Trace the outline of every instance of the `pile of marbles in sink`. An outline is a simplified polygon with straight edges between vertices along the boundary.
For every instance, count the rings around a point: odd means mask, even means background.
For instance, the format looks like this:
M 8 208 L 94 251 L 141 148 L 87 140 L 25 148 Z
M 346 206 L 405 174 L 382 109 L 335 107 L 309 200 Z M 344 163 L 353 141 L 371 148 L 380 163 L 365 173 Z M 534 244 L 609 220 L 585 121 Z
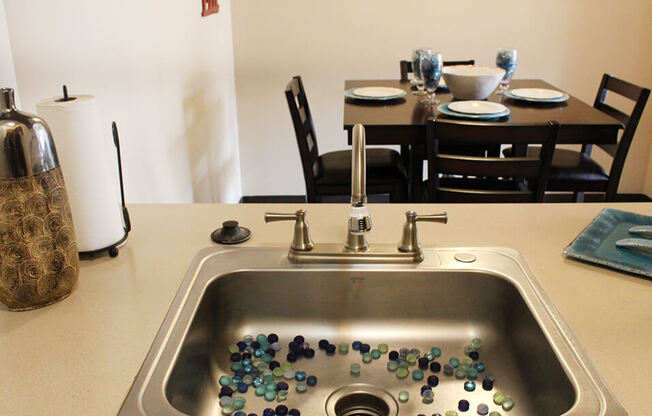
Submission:
M 260 334 L 255 337 L 248 335 L 228 347 L 232 375 L 221 375 L 218 381 L 220 388 L 219 397 L 222 414 L 237 416 L 301 416 L 300 408 L 290 408 L 283 403 L 291 398 L 290 383 L 294 383 L 295 395 L 307 394 L 319 382 L 318 374 L 310 374 L 298 368 L 317 354 L 322 354 L 336 361 L 339 356 L 348 355 L 350 350 L 359 354 L 361 363 L 352 363 L 348 369 L 353 384 L 365 375 L 365 366 L 376 364 L 383 356 L 387 356 L 386 371 L 398 379 L 410 379 L 414 382 L 411 391 L 406 390 L 400 391 L 395 399 L 400 403 L 406 403 L 413 397 L 417 397 L 425 404 L 434 404 L 441 376 L 453 380 L 458 380 L 460 385 L 460 397 L 443 399 L 450 409 L 432 413 L 431 416 L 457 416 L 468 412 L 480 415 L 501 416 L 500 410 L 507 413 L 514 408 L 515 402 L 510 396 L 500 391 L 493 392 L 493 403 L 476 402 L 471 409 L 472 394 L 477 388 L 488 392 L 494 390 L 495 377 L 480 360 L 482 340 L 474 338 L 459 352 L 463 358 L 452 355 L 444 362 L 441 348 L 434 346 L 428 351 L 423 352 L 416 348 L 399 348 L 392 350 L 389 345 L 382 343 L 372 349 L 371 345 L 357 340 L 350 343 L 341 343 L 337 346 L 325 339 L 318 341 L 318 351 L 301 335 L 297 335 L 288 344 L 285 352 L 277 334 Z M 247 403 L 245 396 L 253 392 L 254 396 L 263 398 L 270 405 L 259 413 L 244 411 Z M 438 402 L 434 407 L 445 407 Z M 285 360 L 277 360 L 284 356 Z

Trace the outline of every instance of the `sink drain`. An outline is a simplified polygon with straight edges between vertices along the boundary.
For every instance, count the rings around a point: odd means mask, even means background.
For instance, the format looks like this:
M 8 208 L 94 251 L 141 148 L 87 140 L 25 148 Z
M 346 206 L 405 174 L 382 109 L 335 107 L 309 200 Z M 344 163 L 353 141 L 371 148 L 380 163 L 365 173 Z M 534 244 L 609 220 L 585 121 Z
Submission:
M 327 401 L 326 410 L 328 416 L 396 416 L 398 413 L 398 407 L 396 401 L 388 392 L 369 385 L 359 384 L 341 387 L 330 395 Z

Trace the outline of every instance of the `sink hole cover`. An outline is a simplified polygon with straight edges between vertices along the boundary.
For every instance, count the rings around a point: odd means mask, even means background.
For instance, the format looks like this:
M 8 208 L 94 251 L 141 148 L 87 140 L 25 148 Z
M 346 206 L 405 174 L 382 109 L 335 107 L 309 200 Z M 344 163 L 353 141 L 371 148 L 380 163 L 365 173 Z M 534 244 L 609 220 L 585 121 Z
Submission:
M 456 253 L 454 257 L 457 261 L 465 263 L 471 263 L 475 261 L 476 260 L 476 256 L 470 253 Z
M 329 398 L 327 402 L 327 414 L 330 416 L 396 416 L 398 413 L 398 408 L 395 400 L 390 394 L 383 390 L 367 385 L 350 385 L 335 391 Z

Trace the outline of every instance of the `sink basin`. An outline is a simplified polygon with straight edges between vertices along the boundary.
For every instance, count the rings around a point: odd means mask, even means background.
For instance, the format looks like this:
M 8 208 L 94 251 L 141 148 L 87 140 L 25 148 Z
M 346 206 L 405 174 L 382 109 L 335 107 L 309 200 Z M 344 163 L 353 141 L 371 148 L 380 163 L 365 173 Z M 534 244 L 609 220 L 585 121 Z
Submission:
M 411 416 L 456 410 L 459 399 L 469 400 L 473 415 L 479 402 L 502 414 L 535 416 L 570 415 L 626 415 L 597 373 L 517 252 L 502 248 L 447 249 L 425 250 L 425 260 L 419 264 L 396 265 L 316 264 L 296 265 L 286 259 L 287 251 L 279 248 L 248 248 L 230 249 L 210 248 L 198 253 L 119 413 L 125 415 L 220 415 L 218 377 L 231 374 L 228 346 L 248 335 L 277 333 L 283 348 L 276 358 L 283 363 L 289 342 L 300 333 L 314 348 L 322 337 L 335 344 L 360 340 L 373 346 L 386 342 L 392 350 L 405 347 L 428 351 L 434 346 L 440 347 L 443 355 L 437 359 L 443 366 L 451 357 L 464 358 L 464 348 L 473 337 L 483 340 L 479 358 L 496 378 L 494 389 L 486 392 L 481 386 L 482 372 L 475 392 L 464 392 L 463 381 L 440 373 L 433 403 L 423 403 L 419 394 L 424 381 L 400 379 L 386 369 L 387 355 L 363 365 L 359 351 L 329 356 L 319 349 L 313 359 L 300 358 L 293 367 L 318 376 L 318 384 L 304 393 L 295 392 L 293 380 L 285 405 L 299 409 L 303 415 Z M 262 409 L 279 405 L 257 396 L 249 389 L 245 411 L 262 415 Z M 492 395 L 500 389 L 517 402 L 509 413 L 493 403 Z M 350 363 L 360 363 L 363 371 L 357 377 L 349 373 Z M 411 398 L 406 404 L 397 401 L 399 391 L 409 391 Z

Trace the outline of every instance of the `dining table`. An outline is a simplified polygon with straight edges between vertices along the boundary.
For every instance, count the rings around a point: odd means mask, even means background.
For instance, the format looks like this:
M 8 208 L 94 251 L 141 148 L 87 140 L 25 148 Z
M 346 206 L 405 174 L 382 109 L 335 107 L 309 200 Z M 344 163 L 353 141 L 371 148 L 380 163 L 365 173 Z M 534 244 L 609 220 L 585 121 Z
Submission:
M 352 130 L 354 125 L 361 124 L 365 127 L 367 145 L 400 145 L 402 158 L 407 167 L 408 173 L 410 202 L 423 202 L 423 162 L 425 158 L 426 138 L 426 124 L 428 120 L 437 117 L 451 118 L 437 111 L 438 105 L 421 104 L 422 95 L 413 94 L 414 88 L 410 81 L 390 80 L 345 80 L 345 90 L 366 87 L 391 87 L 406 90 L 406 95 L 397 99 L 385 101 L 373 101 L 345 98 L 343 123 L 348 137 L 348 145 L 352 140 Z M 493 120 L 495 123 L 532 124 L 556 121 L 560 126 L 557 144 L 616 144 L 619 130 L 625 127 L 621 122 L 562 90 L 540 79 L 517 79 L 511 81 L 510 88 L 539 88 L 556 90 L 567 93 L 569 97 L 565 102 L 555 103 L 543 103 L 527 102 L 492 93 L 486 100 L 503 104 L 510 109 L 510 115 Z M 442 104 L 456 100 L 449 90 L 440 88 L 436 92 L 436 99 Z

